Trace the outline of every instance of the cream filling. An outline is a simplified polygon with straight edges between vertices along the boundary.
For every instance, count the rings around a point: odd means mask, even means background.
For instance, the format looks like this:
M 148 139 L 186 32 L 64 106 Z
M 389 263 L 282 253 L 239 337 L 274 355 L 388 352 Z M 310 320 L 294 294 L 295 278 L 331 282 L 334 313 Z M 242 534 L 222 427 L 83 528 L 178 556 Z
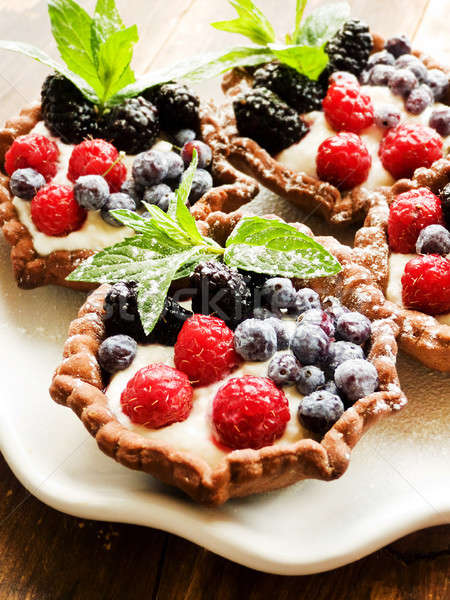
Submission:
M 39 255 L 44 256 L 56 251 L 92 250 L 97 251 L 122 241 L 133 234 L 133 230 L 126 227 L 114 227 L 105 222 L 100 215 L 100 211 L 88 211 L 87 217 L 81 228 L 65 236 L 49 236 L 39 231 L 35 226 L 31 217 L 31 202 L 14 197 L 13 202 L 20 220 L 27 228 L 32 238 L 34 247 Z M 65 144 L 55 137 L 51 136 L 43 121 L 39 121 L 30 133 L 43 135 L 53 140 L 57 145 L 60 151 L 57 173 L 51 182 L 63 185 L 74 185 L 67 178 L 69 160 L 74 146 Z M 161 151 L 169 151 L 173 148 L 170 143 L 160 139 L 153 147 Z M 127 176 L 130 177 L 132 166 L 135 156 L 131 155 L 125 155 L 123 161 L 127 169 Z
M 418 256 L 417 254 L 411 254 L 391 253 L 389 261 L 389 274 L 386 292 L 386 298 L 400 306 L 403 306 L 402 293 L 402 285 L 401 280 L 407 263 L 412 259 Z M 439 323 L 450 325 L 450 313 L 449 313 L 434 316 Z
M 316 157 L 319 146 L 327 138 L 337 133 L 328 123 L 322 111 L 313 111 L 303 116 L 310 125 L 310 132 L 297 143 L 287 148 L 277 155 L 276 159 L 285 166 L 295 171 L 304 172 L 311 176 L 317 176 L 316 163 Z M 375 126 L 372 126 L 360 134 L 362 140 L 372 158 L 372 163 L 368 178 L 362 187 L 372 190 L 382 186 L 391 186 L 395 180 L 383 166 L 378 155 L 379 144 L 383 136 L 383 131 Z M 361 90 L 371 98 L 374 107 L 389 104 L 399 109 L 405 122 L 419 123 L 427 125 L 431 114 L 435 109 L 445 106 L 437 102 L 418 115 L 413 115 L 405 110 L 403 99 L 391 93 L 388 87 L 382 86 L 362 86 Z M 450 146 L 450 135 L 444 141 L 444 148 Z
M 146 346 L 138 346 L 137 354 L 132 364 L 126 370 L 119 372 L 113 376 L 106 392 L 108 400 L 108 407 L 121 424 L 127 428 L 147 438 L 169 443 L 175 449 L 202 458 L 212 467 L 216 467 L 228 452 L 217 446 L 212 440 L 212 432 L 211 413 L 213 400 L 218 390 L 228 379 L 245 375 L 252 375 L 266 377 L 268 362 L 245 362 L 235 371 L 220 381 L 203 387 L 194 388 L 193 407 L 191 412 L 186 420 L 158 429 L 149 429 L 143 426 L 135 424 L 122 412 L 120 400 L 121 394 L 128 382 L 138 370 L 150 364 L 158 362 L 173 366 L 174 348 L 155 344 Z M 297 417 L 297 410 L 303 396 L 296 390 L 295 386 L 282 388 L 289 402 L 291 417 L 281 438 L 274 443 L 275 446 L 282 446 L 306 438 L 310 438 L 311 434 L 299 424 Z

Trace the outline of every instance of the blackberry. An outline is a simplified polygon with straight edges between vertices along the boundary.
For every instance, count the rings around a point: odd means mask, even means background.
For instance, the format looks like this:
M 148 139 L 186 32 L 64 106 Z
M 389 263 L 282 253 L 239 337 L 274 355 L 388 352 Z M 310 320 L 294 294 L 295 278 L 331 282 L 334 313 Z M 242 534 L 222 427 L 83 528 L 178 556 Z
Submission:
M 296 111 L 290 107 L 275 94 L 266 88 L 261 87 L 252 89 L 246 93 L 239 96 L 234 100 L 233 105 L 238 130 L 240 135 L 252 138 L 270 153 L 275 154 L 297 142 L 308 132 L 309 128 L 307 124 L 301 120 Z
M 287 65 L 275 62 L 264 65 L 256 70 L 254 76 L 254 87 L 258 88 L 262 87 L 270 90 L 276 94 L 285 102 L 299 113 L 306 113 L 315 110 L 320 110 L 324 96 L 326 91 L 321 83 L 312 80 L 301 74 L 295 69 Z
M 230 328 L 234 329 L 239 323 L 249 317 L 252 309 L 251 298 L 251 293 L 243 277 L 236 270 L 232 269 L 221 263 L 211 261 L 197 265 L 191 277 L 191 283 L 196 292 L 192 300 L 192 308 L 195 313 L 206 314 L 212 314 L 224 320 Z
M 185 309 L 170 297 L 166 298 L 164 307 L 160 317 L 154 329 L 149 335 L 145 334 L 138 311 L 137 298 L 137 284 L 133 282 L 118 282 L 112 286 L 105 298 L 104 305 L 104 319 L 107 335 L 125 334 L 131 336 L 138 342 L 144 343 L 155 342 L 164 345 L 175 345 L 178 334 L 184 323 L 194 313 Z
M 373 41 L 367 25 L 359 20 L 349 20 L 342 26 L 334 36 L 326 45 L 325 50 L 329 57 L 329 64 L 327 68 L 329 72 L 338 71 L 348 71 L 358 76 L 363 71 L 367 64 L 370 53 L 373 47 Z
M 142 93 L 144 97 L 155 104 L 158 108 L 162 128 L 168 131 L 177 131 L 181 129 L 188 129 L 199 130 L 199 97 L 192 89 L 185 85 L 174 82 L 170 82 L 157 87 L 149 88 Z
M 150 148 L 154 143 L 159 133 L 159 121 L 157 108 L 150 102 L 141 96 L 134 98 L 130 98 L 126 100 L 121 104 L 113 108 L 109 114 L 105 115 L 102 125 L 103 129 L 103 137 L 115 145 L 118 150 L 122 150 L 130 154 L 136 154 Z
M 95 105 L 87 99 L 83 95 L 73 83 L 65 77 L 59 74 L 52 74 L 45 79 L 41 92 L 41 109 L 43 120 L 52 134 L 60 138 L 66 144 L 78 144 L 89 136 L 97 137 L 98 127 L 97 119 L 98 115 Z

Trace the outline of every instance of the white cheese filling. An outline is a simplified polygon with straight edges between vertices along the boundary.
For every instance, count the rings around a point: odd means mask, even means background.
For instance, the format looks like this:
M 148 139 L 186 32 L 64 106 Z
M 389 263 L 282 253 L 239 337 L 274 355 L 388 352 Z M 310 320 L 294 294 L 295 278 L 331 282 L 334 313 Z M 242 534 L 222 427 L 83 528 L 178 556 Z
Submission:
M 338 134 L 328 123 L 322 111 L 313 111 L 303 116 L 310 125 L 310 131 L 297 143 L 287 148 L 277 155 L 276 159 L 285 166 L 297 172 L 303 172 L 311 176 L 317 176 L 316 165 L 316 157 L 319 146 L 326 138 Z M 373 190 L 381 186 L 391 186 L 395 180 L 383 166 L 378 155 L 379 144 L 383 136 L 383 131 L 374 125 L 362 132 L 360 136 L 372 159 L 372 163 L 368 178 L 362 185 L 366 189 Z M 413 115 L 405 110 L 403 97 L 393 95 L 387 86 L 362 86 L 361 90 L 371 98 L 374 107 L 385 105 L 393 105 L 402 112 L 402 122 L 428 124 L 432 112 L 436 109 L 444 107 L 441 103 L 436 103 L 426 109 L 419 115 Z M 450 135 L 444 139 L 444 148 L 450 144 Z
M 92 250 L 96 251 L 117 243 L 134 234 L 129 227 L 114 227 L 105 222 L 100 215 L 100 211 L 88 211 L 87 217 L 81 228 L 65 236 L 49 236 L 39 231 L 35 226 L 31 217 L 31 202 L 14 197 L 13 202 L 20 220 L 27 228 L 32 238 L 34 247 L 37 253 L 42 256 L 46 256 L 52 252 L 57 251 Z M 50 134 L 43 121 L 39 121 L 30 133 L 43 135 L 53 140 L 57 145 L 60 151 L 57 173 L 50 183 L 73 186 L 73 183 L 67 179 L 68 164 L 74 145 L 65 144 L 59 139 Z M 152 147 L 162 151 L 171 151 L 172 145 L 164 140 L 160 140 Z M 127 169 L 127 176 L 131 177 L 132 164 L 135 156 L 126 154 L 123 161 Z
M 109 408 L 119 422 L 127 428 L 147 438 L 169 443 L 176 449 L 204 459 L 211 467 L 215 467 L 223 458 L 227 454 L 225 450 L 216 445 L 212 438 L 212 432 L 211 413 L 213 400 L 218 390 L 225 382 L 231 378 L 249 375 L 267 377 L 267 367 L 269 361 L 261 362 L 245 362 L 236 370 L 220 381 L 206 386 L 194 388 L 193 407 L 191 412 L 186 420 L 158 429 L 149 429 L 143 426 L 135 424 L 122 412 L 120 400 L 121 394 L 128 382 L 138 370 L 153 363 L 163 363 L 173 367 L 174 348 L 160 345 L 154 344 L 145 346 L 138 346 L 137 354 L 132 364 L 125 370 L 117 373 L 112 377 L 106 392 Z M 282 388 L 289 402 L 291 417 L 281 438 L 273 443 L 278 447 L 305 438 L 311 438 L 311 434 L 299 424 L 297 417 L 297 410 L 303 396 L 296 390 L 295 385 Z
M 395 303 L 400 306 L 403 306 L 402 293 L 402 285 L 401 280 L 407 263 L 412 259 L 418 256 L 417 254 L 410 254 L 392 253 L 389 260 L 389 275 L 386 293 L 386 298 L 390 301 Z M 450 325 L 450 313 L 449 313 L 434 316 L 439 323 Z

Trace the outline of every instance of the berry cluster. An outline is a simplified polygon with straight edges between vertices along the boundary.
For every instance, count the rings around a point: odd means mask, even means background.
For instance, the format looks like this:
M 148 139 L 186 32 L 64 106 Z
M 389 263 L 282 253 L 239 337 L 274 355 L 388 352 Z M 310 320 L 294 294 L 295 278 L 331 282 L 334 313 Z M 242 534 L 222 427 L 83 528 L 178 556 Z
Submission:
M 426 188 L 419 188 L 399 194 L 391 205 L 388 226 L 389 245 L 393 252 L 404 253 L 417 253 L 417 257 L 413 258 L 406 264 L 402 280 L 402 303 L 408 308 L 419 310 L 432 315 L 450 312 L 450 261 L 448 257 L 450 253 L 450 183 L 441 190 L 439 197 Z
M 199 167 L 194 176 L 189 202 L 194 203 L 213 186 L 213 181 L 209 169 L 212 159 L 211 149 L 204 142 L 195 139 L 195 131 L 183 130 L 176 135 L 186 140 L 179 154 L 173 151 L 161 151 L 154 149 L 138 154 L 134 159 L 131 179 L 126 180 L 127 170 L 116 147 L 103 139 L 88 139 L 74 146 L 69 160 L 67 176 L 74 186 L 52 184 L 51 179 L 57 174 L 60 151 L 55 142 L 42 135 L 30 134 L 18 137 L 7 152 L 5 159 L 5 168 L 10 177 L 10 189 L 15 196 L 31 201 L 31 214 L 33 222 L 38 230 L 50 236 L 63 236 L 79 229 L 87 218 L 87 211 L 100 211 L 101 216 L 109 225 L 118 227 L 122 224 L 109 212 L 115 209 L 138 210 L 143 201 L 159 206 L 163 211 L 167 211 L 169 202 L 180 183 L 184 171 L 191 161 L 194 149 L 197 151 Z
M 222 311 L 228 322 L 237 328 L 234 333 L 223 319 L 211 314 L 191 314 L 169 298 L 163 327 L 157 326 L 149 337 L 144 334 L 137 310 L 136 288 L 134 284 L 119 283 L 112 287 L 105 300 L 105 323 L 108 336 L 99 348 L 99 362 L 108 373 L 128 368 L 136 353 L 136 342 L 174 344 L 174 368 L 156 364 L 140 369 L 129 382 L 122 394 L 122 408 L 133 422 L 156 428 L 187 418 L 192 406 L 192 395 L 195 388 L 227 381 L 215 388 L 211 414 L 214 439 L 228 448 L 260 448 L 273 443 L 282 436 L 291 417 L 291 409 L 284 391 L 285 386 L 294 386 L 304 396 L 298 407 L 297 417 L 301 425 L 315 434 L 322 435 L 340 418 L 346 407 L 375 391 L 378 386 L 377 370 L 366 358 L 364 350 L 370 339 L 371 323 L 366 317 L 343 306 L 336 298 L 330 297 L 322 304 L 319 295 L 310 288 L 295 289 L 290 279 L 279 277 L 254 278 L 250 293 L 251 272 L 244 275 L 223 265 L 210 262 L 199 265 L 191 279 L 197 292 L 192 305 L 207 297 L 203 312 L 210 313 Z M 264 363 L 265 376 L 248 375 L 229 377 L 243 362 Z M 245 316 L 237 316 L 233 296 L 243 303 Z M 259 303 L 251 312 L 251 297 Z M 217 296 L 218 307 L 214 305 L 211 294 Z

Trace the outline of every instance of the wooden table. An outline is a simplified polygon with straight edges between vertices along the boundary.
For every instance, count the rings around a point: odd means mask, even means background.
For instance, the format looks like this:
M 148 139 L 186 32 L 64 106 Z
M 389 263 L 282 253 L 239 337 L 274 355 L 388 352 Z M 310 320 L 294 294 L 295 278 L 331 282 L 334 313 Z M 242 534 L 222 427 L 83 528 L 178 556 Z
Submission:
M 433 528 L 411 535 L 353 564 L 324 574 L 302 577 L 281 577 L 258 573 L 225 560 L 173 535 L 135 526 L 83 521 L 56 512 L 30 496 L 13 475 L 4 461 L 0 459 L 0 600 L 40 600 L 152 598 L 160 600 L 205 599 L 230 600 L 236 598 L 258 599 L 363 600 L 448 600 L 450 596 L 450 526 Z M 164 65 L 195 53 L 217 49 L 238 43 L 236 36 L 215 31 L 207 25 L 212 21 L 231 16 L 233 12 L 224 0 L 117 0 L 120 10 L 126 24 L 138 23 L 141 39 L 135 58 L 135 67 L 138 72 Z M 353 0 L 353 15 L 366 18 L 373 30 L 387 36 L 400 32 L 408 34 L 418 47 L 443 60 L 450 57 L 450 39 L 447 35 L 450 0 Z M 2 122 L 38 96 L 41 83 L 47 69 L 21 56 L 2 53 L 0 65 L 0 118 Z M 41 0 L 0 0 L 0 38 L 18 39 L 35 44 L 56 56 L 56 51 L 50 35 L 45 2 Z M 282 33 L 293 20 L 295 0 L 257 0 L 259 4 Z M 94 1 L 82 2 L 91 10 Z M 309 8 L 320 2 L 310 1 Z

